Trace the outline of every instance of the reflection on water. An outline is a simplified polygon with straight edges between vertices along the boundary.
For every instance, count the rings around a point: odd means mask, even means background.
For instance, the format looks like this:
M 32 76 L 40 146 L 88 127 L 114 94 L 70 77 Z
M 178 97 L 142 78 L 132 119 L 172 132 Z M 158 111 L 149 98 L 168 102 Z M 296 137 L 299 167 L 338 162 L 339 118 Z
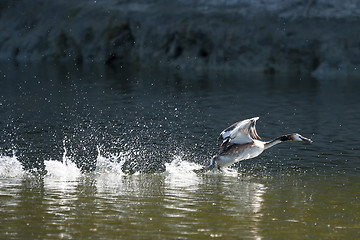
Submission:
M 81 69 L 74 69 L 63 66 L 25 66 L 16 68 L 8 65 L 0 65 L 2 75 L 0 93 L 0 197 L 1 239 L 53 239 L 57 238 L 90 239 L 128 238 L 133 239 L 207 239 L 212 238 L 235 239 L 292 239 L 296 238 L 333 239 L 353 238 L 359 234 L 359 153 L 357 127 L 360 112 L 358 107 L 360 86 L 358 81 L 350 79 L 317 80 L 301 76 L 279 76 L 267 77 L 229 72 L 188 72 L 164 70 L 124 68 L 116 72 L 96 66 L 85 66 Z M 313 144 L 284 143 L 265 152 L 255 159 L 238 163 L 222 172 L 215 172 L 198 175 L 192 171 L 206 164 L 209 158 L 218 150 L 219 144 L 216 140 L 219 132 L 235 121 L 259 115 L 258 132 L 265 141 L 285 133 L 298 132 L 313 139 Z
M 15 177 L 3 176 L 0 187 L 0 196 L 1 206 L 0 215 L 4 231 L 0 236 L 6 239 L 17 239 L 26 236 L 45 239 L 60 238 L 112 238 L 117 237 L 146 238 L 150 236 L 160 239 L 179 238 L 222 238 L 237 239 L 240 235 L 246 238 L 261 239 L 269 237 L 278 238 L 296 238 L 305 234 L 317 238 L 345 238 L 353 236 L 359 232 L 359 197 L 356 193 L 359 188 L 359 177 L 341 175 L 330 177 L 311 175 L 260 177 L 247 177 L 230 170 L 220 173 L 216 172 L 197 176 L 191 171 L 199 165 L 182 160 L 178 155 L 167 167 L 167 171 L 163 173 L 126 175 L 120 170 L 122 162 L 115 163 L 113 159 L 99 156 L 98 161 L 108 162 L 111 166 L 94 173 L 77 173 L 72 164 L 59 163 L 64 165 L 46 164 L 47 176 L 34 176 L 23 171 Z

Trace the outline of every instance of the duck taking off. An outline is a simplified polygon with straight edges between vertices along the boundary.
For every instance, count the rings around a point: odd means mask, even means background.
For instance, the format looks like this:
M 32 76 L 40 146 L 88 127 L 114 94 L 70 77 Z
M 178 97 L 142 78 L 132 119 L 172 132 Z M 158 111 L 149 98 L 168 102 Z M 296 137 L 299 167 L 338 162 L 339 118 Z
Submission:
M 277 144 L 287 141 L 303 141 L 311 143 L 312 140 L 304 137 L 297 133 L 283 135 L 270 141 L 265 142 L 260 140 L 261 139 L 257 133 L 256 128 L 256 122 L 260 117 L 253 117 L 255 118 L 248 119 L 235 123 L 224 130 L 220 134 L 218 139 L 223 141 L 221 145 L 219 153 L 211 159 L 210 165 L 198 170 L 195 170 L 195 172 L 202 172 L 214 169 L 215 167 L 221 170 L 221 168 L 229 166 L 239 161 L 248 159 L 256 157 L 261 154 L 264 150 L 269 148 Z

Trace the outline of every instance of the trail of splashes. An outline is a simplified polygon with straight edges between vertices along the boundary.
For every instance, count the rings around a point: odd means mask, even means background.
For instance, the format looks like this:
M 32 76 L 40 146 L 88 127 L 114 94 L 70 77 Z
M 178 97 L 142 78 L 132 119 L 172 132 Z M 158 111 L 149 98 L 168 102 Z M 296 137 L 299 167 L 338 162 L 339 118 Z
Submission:
M 16 152 L 14 151 L 11 153 L 14 155 L 10 156 L 0 156 L 0 177 L 3 178 L 11 178 L 22 177 L 25 173 L 25 172 L 21 164 L 18 160 L 16 156 Z
M 63 153 L 61 161 L 52 160 L 48 160 L 44 161 L 45 165 L 45 168 L 47 172 L 46 177 L 54 179 L 61 181 L 74 181 L 83 175 L 79 167 L 72 161 L 70 156 L 68 156 L 68 151 L 66 145 L 66 138 L 63 141 Z M 123 174 L 122 169 L 121 170 L 123 163 L 127 160 L 127 155 L 122 153 L 118 154 L 113 154 L 107 157 L 103 156 L 101 152 L 99 145 L 97 148 L 98 153 L 96 161 L 96 168 L 94 174 L 98 177 L 104 177 L 109 178 L 109 176 L 113 176 L 117 178 Z
M 96 161 L 97 161 L 94 173 L 98 181 L 99 180 L 104 181 L 108 184 L 122 177 L 128 175 L 121 170 L 124 163 L 132 158 L 131 152 L 121 152 L 117 154 L 102 154 L 99 145 L 97 148 L 98 155 Z M 79 177 L 83 176 L 80 169 L 71 159 L 68 155 L 68 150 L 66 146 L 66 139 L 63 140 L 63 151 L 62 158 L 60 160 L 46 160 L 44 161 L 46 173 L 45 177 L 58 181 L 76 181 Z M 181 183 L 184 179 L 188 179 L 188 185 L 197 178 L 193 170 L 201 168 L 202 166 L 198 164 L 184 160 L 183 154 L 178 154 L 173 156 L 173 160 L 169 163 L 165 163 L 166 171 L 163 173 L 172 180 L 171 181 L 177 185 Z M 22 177 L 28 174 L 28 172 L 24 170 L 22 165 L 18 160 L 18 159 L 14 150 L 12 156 L 4 156 L 0 155 L 0 177 L 5 178 Z M 204 174 L 215 174 L 235 175 L 239 174 L 231 169 L 226 169 L 222 172 L 210 172 Z M 140 173 L 136 171 L 135 175 L 140 175 Z

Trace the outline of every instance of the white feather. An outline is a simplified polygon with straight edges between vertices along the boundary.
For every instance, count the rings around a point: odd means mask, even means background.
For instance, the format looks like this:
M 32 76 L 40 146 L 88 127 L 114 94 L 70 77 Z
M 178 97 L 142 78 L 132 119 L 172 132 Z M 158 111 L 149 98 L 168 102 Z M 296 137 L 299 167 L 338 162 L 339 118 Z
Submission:
M 249 128 L 252 121 L 255 121 L 259 119 L 258 117 L 254 117 L 254 118 L 244 120 L 232 125 L 220 133 L 220 138 L 224 140 L 228 138 L 230 138 L 231 143 L 242 144 L 250 143 L 254 141 L 250 135 L 250 131 Z

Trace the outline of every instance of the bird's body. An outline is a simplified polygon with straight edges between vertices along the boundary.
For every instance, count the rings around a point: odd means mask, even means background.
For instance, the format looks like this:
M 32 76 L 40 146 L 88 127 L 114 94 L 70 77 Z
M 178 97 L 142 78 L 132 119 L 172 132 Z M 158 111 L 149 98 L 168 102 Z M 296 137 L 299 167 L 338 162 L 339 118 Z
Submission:
M 217 140 L 223 140 L 221 145 L 219 153 L 212 158 L 209 166 L 208 166 L 196 171 L 197 172 L 201 172 L 212 169 L 216 167 L 220 169 L 224 167 L 227 167 L 237 162 L 248 159 L 256 157 L 261 154 L 264 150 L 284 141 L 302 141 L 313 142 L 309 139 L 304 137 L 299 134 L 295 133 L 291 134 L 283 135 L 271 141 L 264 142 L 260 140 L 260 138 L 256 131 L 256 121 L 260 118 L 256 117 L 254 118 L 248 119 L 238 122 L 223 130 Z
M 216 159 L 218 167 L 226 167 L 231 165 L 236 162 L 243 160 L 252 158 L 256 157 L 261 154 L 264 150 L 264 146 L 263 142 L 256 140 L 255 139 L 252 143 L 238 144 L 231 144 L 227 147 L 226 151 L 224 151 L 220 154 L 218 154 L 217 159 Z

